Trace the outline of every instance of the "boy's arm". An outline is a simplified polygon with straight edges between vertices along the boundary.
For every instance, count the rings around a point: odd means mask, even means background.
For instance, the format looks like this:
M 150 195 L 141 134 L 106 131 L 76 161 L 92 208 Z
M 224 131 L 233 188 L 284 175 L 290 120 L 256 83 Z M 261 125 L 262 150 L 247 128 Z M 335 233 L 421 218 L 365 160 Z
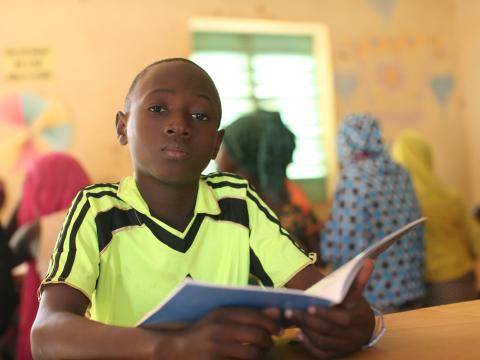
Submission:
M 32 351 L 34 359 L 68 358 L 75 359 L 99 358 L 106 357 L 115 358 L 119 357 L 132 358 L 149 358 L 148 354 L 152 353 L 156 342 L 161 342 L 162 338 L 159 333 L 156 337 L 152 332 L 136 328 L 125 328 L 108 326 L 83 317 L 90 301 L 79 291 L 67 285 L 59 284 L 53 284 L 45 287 L 42 296 L 38 313 L 31 334 Z
M 271 335 L 279 331 L 276 320 L 280 314 L 274 311 L 268 315 L 258 310 L 233 308 L 217 309 L 198 322 L 183 330 L 149 330 L 105 325 L 88 319 L 83 316 L 90 302 L 81 292 L 67 285 L 59 284 L 50 284 L 44 288 L 37 317 L 32 329 L 32 352 L 35 359 L 67 358 L 72 359 L 130 358 L 135 359 L 180 359 L 226 358 L 249 359 L 257 358 L 272 345 Z
M 301 328 L 300 339 L 310 353 L 319 358 L 329 358 L 343 356 L 359 349 L 368 342 L 371 337 L 375 324 L 373 313 L 368 303 L 362 296 L 363 290 L 373 269 L 373 261 L 369 260 L 363 266 L 344 301 L 334 308 L 316 307 L 311 307 L 305 312 L 287 310 L 285 316 Z M 314 266 L 310 265 L 301 271 L 287 283 L 285 287 L 304 290 L 319 281 L 323 276 Z

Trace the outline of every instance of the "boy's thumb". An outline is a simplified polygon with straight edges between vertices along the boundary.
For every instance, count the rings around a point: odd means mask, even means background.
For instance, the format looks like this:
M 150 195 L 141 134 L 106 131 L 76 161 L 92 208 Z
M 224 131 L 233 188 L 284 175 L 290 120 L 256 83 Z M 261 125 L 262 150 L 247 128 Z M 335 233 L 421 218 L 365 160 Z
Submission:
M 353 304 L 357 303 L 362 297 L 364 288 L 365 288 L 368 282 L 369 278 L 373 271 L 374 267 L 374 261 L 370 259 L 366 259 L 364 263 L 351 287 L 347 296 L 344 302 L 346 304 L 350 303 Z

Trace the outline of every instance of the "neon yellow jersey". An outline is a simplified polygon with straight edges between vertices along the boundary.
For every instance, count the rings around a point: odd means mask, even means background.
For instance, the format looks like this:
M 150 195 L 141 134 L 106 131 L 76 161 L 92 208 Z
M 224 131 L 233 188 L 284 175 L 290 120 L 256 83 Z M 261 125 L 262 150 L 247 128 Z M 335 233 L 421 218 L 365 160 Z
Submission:
M 256 276 L 264 286 L 281 287 L 312 261 L 280 226 L 277 218 L 244 180 L 232 174 L 216 173 L 200 178 L 194 214 L 190 223 L 182 233 L 152 216 L 132 177 L 127 177 L 119 184 L 98 184 L 87 187 L 78 194 L 68 213 L 50 261 L 49 270 L 41 288 L 49 283 L 64 283 L 81 291 L 91 302 L 91 318 L 104 323 L 123 326 L 134 326 L 143 316 L 154 308 L 180 283 L 187 277 L 219 284 L 243 285 L 248 283 L 249 274 Z

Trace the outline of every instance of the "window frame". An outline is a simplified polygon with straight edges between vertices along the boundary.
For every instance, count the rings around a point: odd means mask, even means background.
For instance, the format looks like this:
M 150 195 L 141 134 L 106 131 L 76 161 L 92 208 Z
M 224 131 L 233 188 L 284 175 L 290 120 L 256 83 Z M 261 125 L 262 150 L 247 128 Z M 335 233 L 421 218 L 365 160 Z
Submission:
M 311 36 L 313 45 L 313 54 L 316 64 L 316 84 L 318 88 L 317 103 L 325 122 L 321 126 L 324 130 L 321 135 L 325 150 L 327 173 L 325 180 L 325 186 L 326 200 L 332 197 L 338 176 L 338 162 L 336 150 L 336 135 L 337 131 L 332 53 L 330 39 L 330 34 L 327 26 L 321 23 L 276 21 L 252 19 L 205 17 L 194 17 L 189 19 L 188 24 L 191 33 L 198 32 L 240 33 L 251 34 L 292 35 L 306 35 Z M 190 49 L 193 49 L 193 44 L 190 44 Z

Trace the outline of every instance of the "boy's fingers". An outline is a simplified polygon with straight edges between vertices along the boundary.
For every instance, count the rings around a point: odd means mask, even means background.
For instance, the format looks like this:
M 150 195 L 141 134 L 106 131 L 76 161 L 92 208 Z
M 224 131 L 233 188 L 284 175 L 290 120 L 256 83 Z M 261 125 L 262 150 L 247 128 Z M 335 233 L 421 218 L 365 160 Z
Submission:
M 223 308 L 214 311 L 213 313 L 215 317 L 223 321 L 235 322 L 235 323 L 254 326 L 258 326 L 262 328 L 271 334 L 275 334 L 279 332 L 279 328 L 275 320 L 258 310 L 253 309 L 241 308 Z
M 290 321 L 301 328 L 307 328 L 314 329 L 321 333 L 329 333 L 332 329 L 331 324 L 326 321 L 322 319 L 316 318 L 309 316 L 305 313 L 297 311 L 292 311 L 292 315 L 286 316 Z
M 324 335 L 309 331 L 301 331 L 300 336 L 307 340 L 315 347 L 324 351 L 332 351 L 337 352 L 344 351 L 348 351 L 353 348 L 351 343 L 343 337 L 336 337 Z
M 358 302 L 362 297 L 363 291 L 367 284 L 370 276 L 373 271 L 374 263 L 372 259 L 367 259 L 364 263 L 356 278 L 351 287 L 348 294 L 343 303 L 346 304 L 354 304 Z
M 305 334 L 301 333 L 300 333 L 298 337 L 298 338 L 302 343 L 307 350 L 308 351 L 318 359 L 330 359 L 335 357 L 336 353 L 328 350 L 320 349 L 318 347 L 314 346 L 312 342 Z
M 270 318 L 276 320 L 281 316 L 281 312 L 279 308 L 268 308 L 263 310 L 262 309 L 263 314 L 264 314 Z
M 291 321 L 302 328 L 307 328 L 319 333 L 331 336 L 340 336 L 344 333 L 345 329 L 350 327 L 353 321 L 351 312 L 340 308 L 326 308 L 318 307 L 314 309 L 314 313 L 312 312 L 313 308 L 309 308 L 307 312 L 293 311 Z
M 224 333 L 233 338 L 236 342 L 244 344 L 250 344 L 262 348 L 266 349 L 272 347 L 273 341 L 270 333 L 261 328 L 245 325 L 231 324 L 226 327 Z

